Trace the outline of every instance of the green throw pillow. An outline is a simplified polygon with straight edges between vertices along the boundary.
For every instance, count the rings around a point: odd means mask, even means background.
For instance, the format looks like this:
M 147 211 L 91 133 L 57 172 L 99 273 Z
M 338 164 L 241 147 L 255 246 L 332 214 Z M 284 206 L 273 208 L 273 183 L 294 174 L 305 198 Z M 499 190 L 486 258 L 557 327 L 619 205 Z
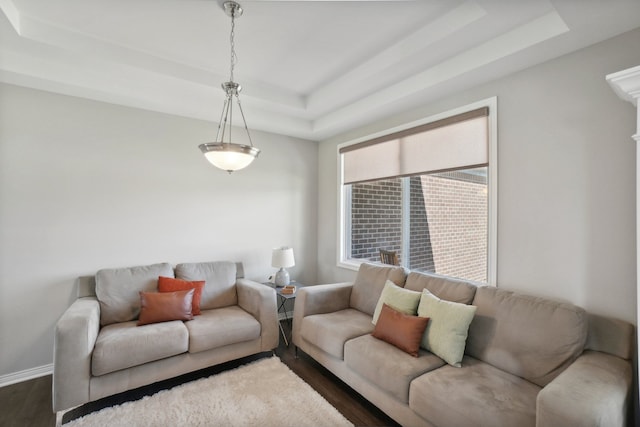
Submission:
M 476 312 L 476 306 L 442 300 L 424 288 L 417 311 L 418 316 L 431 318 L 422 337 L 421 346 L 439 357 L 452 366 L 461 367 L 469 326 Z
M 397 285 L 390 280 L 387 280 L 382 291 L 373 315 L 372 324 L 376 324 L 383 306 L 385 304 L 402 313 L 409 315 L 416 315 L 418 306 L 421 296 L 420 292 L 405 289 Z

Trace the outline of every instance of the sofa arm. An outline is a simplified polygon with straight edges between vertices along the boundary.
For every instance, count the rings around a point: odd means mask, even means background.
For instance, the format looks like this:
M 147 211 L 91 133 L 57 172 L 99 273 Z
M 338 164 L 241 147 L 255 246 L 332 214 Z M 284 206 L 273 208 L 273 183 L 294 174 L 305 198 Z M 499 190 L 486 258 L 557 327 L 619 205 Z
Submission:
M 300 288 L 297 292 L 294 308 L 293 320 L 292 341 L 298 347 L 300 340 L 300 330 L 303 319 L 307 316 L 317 314 L 329 313 L 345 309 L 350 307 L 350 300 L 353 283 L 341 283 L 320 285 L 304 287 Z
M 261 324 L 261 351 L 269 351 L 274 349 L 278 346 L 279 336 L 279 331 L 277 310 L 276 293 L 274 289 L 251 280 L 241 278 L 237 280 L 238 305 L 246 311 L 253 315 Z
M 100 308 L 96 297 L 79 298 L 66 310 L 56 324 L 54 339 L 54 359 L 52 396 L 54 413 L 89 401 L 89 387 L 91 375 L 91 364 L 92 354 L 100 327 Z
M 557 426 L 572 427 L 599 426 L 603 427 L 618 426 L 625 426 L 628 415 L 632 378 L 632 369 L 631 362 L 605 353 L 590 351 L 586 351 L 569 367 L 540 391 L 537 397 L 536 427 Z

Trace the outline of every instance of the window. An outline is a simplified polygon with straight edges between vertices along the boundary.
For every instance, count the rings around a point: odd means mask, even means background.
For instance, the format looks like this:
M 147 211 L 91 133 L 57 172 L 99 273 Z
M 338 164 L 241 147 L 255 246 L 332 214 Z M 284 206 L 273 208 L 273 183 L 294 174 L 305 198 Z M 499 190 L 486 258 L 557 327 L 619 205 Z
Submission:
M 495 284 L 495 207 L 496 181 L 495 98 L 472 108 L 425 120 L 388 133 L 341 146 L 339 150 L 341 165 L 341 212 L 340 265 L 353 268 L 363 261 L 380 261 L 379 250 L 395 251 L 402 265 L 412 270 L 432 272 L 447 276 Z

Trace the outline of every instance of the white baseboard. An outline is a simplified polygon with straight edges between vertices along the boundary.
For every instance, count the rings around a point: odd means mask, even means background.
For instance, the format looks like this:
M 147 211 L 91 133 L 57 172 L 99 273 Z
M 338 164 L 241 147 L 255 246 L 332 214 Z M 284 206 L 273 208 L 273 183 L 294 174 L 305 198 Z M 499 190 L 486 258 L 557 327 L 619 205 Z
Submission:
M 2 387 L 21 382 L 40 377 L 52 374 L 53 370 L 53 364 L 48 364 L 50 365 L 46 365 L 25 370 L 13 373 L 0 376 L 0 387 Z

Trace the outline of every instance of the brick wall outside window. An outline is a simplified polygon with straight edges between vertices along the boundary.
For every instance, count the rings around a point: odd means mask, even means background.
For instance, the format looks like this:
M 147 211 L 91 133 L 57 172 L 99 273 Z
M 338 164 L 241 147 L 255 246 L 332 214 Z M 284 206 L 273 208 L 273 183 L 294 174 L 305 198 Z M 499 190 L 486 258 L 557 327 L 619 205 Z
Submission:
M 486 183 L 478 183 L 452 178 L 446 174 L 422 176 L 422 186 L 429 226 L 430 237 L 436 273 L 448 276 L 483 282 L 487 282 L 487 223 L 488 216 L 487 187 Z
M 487 224 L 488 212 L 486 176 L 457 172 L 409 177 L 410 198 L 409 258 L 406 264 L 411 270 L 428 271 L 448 276 L 487 282 Z M 400 178 L 352 184 L 352 233 L 351 258 L 379 261 L 379 249 L 396 251 L 401 261 L 406 255 L 402 253 L 402 186 Z
M 351 223 L 352 230 L 351 243 L 351 258 L 379 261 L 379 249 L 394 250 L 401 256 L 402 220 L 402 209 L 401 205 L 402 197 L 401 178 L 390 179 L 357 184 L 353 184 L 351 196 L 352 200 Z

